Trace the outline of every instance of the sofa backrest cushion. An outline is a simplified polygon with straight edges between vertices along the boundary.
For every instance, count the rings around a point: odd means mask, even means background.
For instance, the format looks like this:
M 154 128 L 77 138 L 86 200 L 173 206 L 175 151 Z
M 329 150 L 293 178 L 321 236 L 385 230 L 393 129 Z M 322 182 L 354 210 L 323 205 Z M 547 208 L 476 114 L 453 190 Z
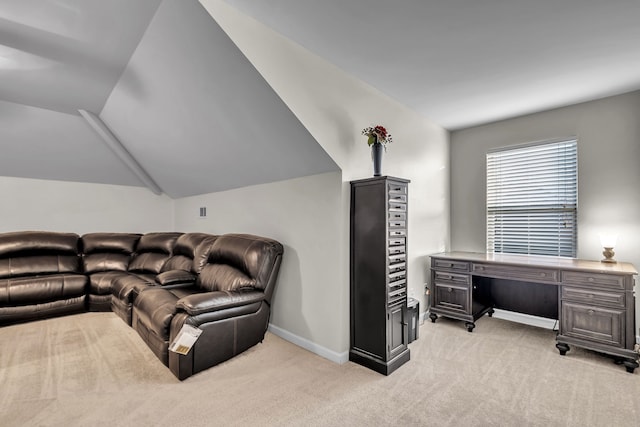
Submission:
M 206 251 L 207 256 L 212 242 L 207 246 L 201 246 L 202 242 L 215 237 L 209 234 L 203 233 L 186 233 L 178 237 L 173 248 L 172 255 L 163 267 L 161 271 L 182 270 L 192 272 L 198 274 L 205 262 L 199 262 L 200 267 L 194 263 L 194 259 L 202 259 L 203 255 L 202 252 Z
M 78 255 L 78 250 L 79 236 L 74 233 L 69 233 L 42 231 L 22 231 L 18 232 L 10 232 L 0 234 L 0 258 L 23 256 L 57 254 L 63 254 Z
M 130 233 L 88 233 L 81 237 L 83 257 L 83 262 L 84 272 L 90 274 L 106 271 L 127 271 L 132 255 L 141 236 L 140 234 Z
M 208 291 L 226 291 L 256 289 L 256 281 L 240 270 L 227 264 L 207 264 L 198 277 L 200 287 Z
M 275 258 L 283 254 L 283 248 L 281 244 L 271 239 L 245 234 L 225 234 L 217 238 L 212 246 L 208 257 L 208 261 L 198 277 L 197 285 L 208 291 L 251 289 L 257 289 L 264 290 L 267 285 L 275 263 Z
M 0 234 L 0 278 L 16 277 L 39 274 L 64 273 L 80 273 L 79 244 L 79 235 L 72 233 L 65 233 L 41 231 L 20 231 Z
M 129 264 L 128 271 L 139 273 L 150 273 L 157 274 L 161 272 L 164 265 L 171 256 L 176 241 L 182 233 L 172 232 L 160 232 L 156 233 L 147 233 L 142 236 L 139 241 L 133 258 Z

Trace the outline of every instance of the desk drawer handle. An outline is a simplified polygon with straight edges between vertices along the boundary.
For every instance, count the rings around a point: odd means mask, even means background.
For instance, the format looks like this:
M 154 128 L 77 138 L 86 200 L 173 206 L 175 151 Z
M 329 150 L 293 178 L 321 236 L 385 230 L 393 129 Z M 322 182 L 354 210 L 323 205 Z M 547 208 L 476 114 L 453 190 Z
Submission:
M 591 310 L 588 310 L 588 314 L 591 316 L 595 314 L 595 311 L 593 309 L 589 309 Z
M 593 282 L 596 280 L 592 277 L 589 277 L 588 280 L 589 282 Z
M 449 293 L 452 293 L 453 292 L 453 288 L 449 287 L 448 290 Z
M 544 272 L 540 273 L 540 276 L 544 278 L 545 276 L 546 278 L 546 274 L 547 273 Z
M 478 266 L 477 269 L 479 271 L 483 271 L 484 269 L 484 267 L 482 266 Z

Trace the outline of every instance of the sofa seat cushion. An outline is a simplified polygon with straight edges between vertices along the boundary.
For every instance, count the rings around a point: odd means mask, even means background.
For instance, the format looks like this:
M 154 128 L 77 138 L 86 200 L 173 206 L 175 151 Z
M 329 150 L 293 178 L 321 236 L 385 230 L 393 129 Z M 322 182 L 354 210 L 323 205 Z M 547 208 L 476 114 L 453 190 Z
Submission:
M 53 275 L 22 277 L 11 279 L 0 279 L 0 305 L 24 305 L 41 303 L 70 298 L 85 295 L 87 284 L 87 276 L 80 274 L 58 274 Z
M 158 287 L 151 287 L 146 289 L 137 296 L 134 303 L 134 318 L 148 330 L 164 340 L 169 340 L 169 328 L 172 319 L 177 311 L 176 304 L 179 298 L 169 290 Z M 137 329 L 137 325 L 133 324 L 134 329 Z
M 119 271 L 108 271 L 91 274 L 89 277 L 89 293 L 96 295 L 111 295 L 112 291 L 112 287 L 114 283 L 117 279 L 121 277 L 125 277 L 129 275 L 127 272 Z

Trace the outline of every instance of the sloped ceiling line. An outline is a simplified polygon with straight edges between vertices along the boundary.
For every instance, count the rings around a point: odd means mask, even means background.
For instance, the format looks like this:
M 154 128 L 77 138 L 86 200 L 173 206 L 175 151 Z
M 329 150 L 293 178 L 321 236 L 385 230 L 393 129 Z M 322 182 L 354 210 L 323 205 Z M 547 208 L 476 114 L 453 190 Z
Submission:
M 89 125 L 126 166 L 156 195 L 160 195 L 164 192 L 155 182 L 151 176 L 145 171 L 139 163 L 122 144 L 99 117 L 88 111 L 80 109 L 79 112 Z

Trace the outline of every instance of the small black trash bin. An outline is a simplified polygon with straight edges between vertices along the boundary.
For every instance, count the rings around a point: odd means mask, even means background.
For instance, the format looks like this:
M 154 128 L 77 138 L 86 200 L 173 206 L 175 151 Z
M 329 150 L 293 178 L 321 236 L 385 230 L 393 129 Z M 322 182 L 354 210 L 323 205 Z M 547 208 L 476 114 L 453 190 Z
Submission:
M 419 335 L 419 301 L 413 298 L 408 298 L 407 306 L 408 324 L 408 344 L 418 339 Z

